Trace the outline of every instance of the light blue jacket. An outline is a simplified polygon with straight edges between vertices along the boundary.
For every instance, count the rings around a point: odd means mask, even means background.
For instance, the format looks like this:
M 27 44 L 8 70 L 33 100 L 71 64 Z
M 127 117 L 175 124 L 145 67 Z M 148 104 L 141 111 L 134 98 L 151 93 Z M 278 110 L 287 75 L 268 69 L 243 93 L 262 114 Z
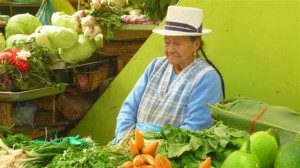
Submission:
M 153 60 L 142 75 L 124 102 L 117 118 L 116 137 L 115 141 L 122 139 L 129 129 L 134 126 L 143 131 L 153 130 L 160 131 L 163 125 L 168 123 L 173 126 L 185 129 L 197 130 L 207 128 L 213 125 L 213 121 L 210 111 L 206 105 L 206 103 L 214 104 L 220 101 L 223 96 L 221 81 L 220 77 L 216 71 L 204 61 L 198 59 L 186 68 L 178 75 L 176 75 L 171 64 L 168 64 L 166 57 L 160 57 Z M 152 101 L 160 95 L 164 87 L 166 91 L 166 98 L 169 94 L 174 97 L 171 99 L 162 99 L 162 102 Z M 159 119 L 154 120 L 157 115 Z

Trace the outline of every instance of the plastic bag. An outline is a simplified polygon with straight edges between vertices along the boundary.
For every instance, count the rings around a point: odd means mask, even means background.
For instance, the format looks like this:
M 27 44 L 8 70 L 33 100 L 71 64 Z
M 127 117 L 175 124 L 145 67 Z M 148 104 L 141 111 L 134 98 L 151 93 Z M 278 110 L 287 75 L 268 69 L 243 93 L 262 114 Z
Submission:
M 56 12 L 56 10 L 51 0 L 43 0 L 43 1 L 40 8 L 39 9 L 36 15 L 36 16 L 42 24 L 43 25 L 51 25 L 51 20 L 52 14 Z
M 16 103 L 16 104 L 13 110 L 13 121 L 15 124 L 20 126 L 27 125 L 34 127 L 34 115 L 37 110 L 37 108 L 35 104 L 28 102 L 23 102 L 19 103 Z

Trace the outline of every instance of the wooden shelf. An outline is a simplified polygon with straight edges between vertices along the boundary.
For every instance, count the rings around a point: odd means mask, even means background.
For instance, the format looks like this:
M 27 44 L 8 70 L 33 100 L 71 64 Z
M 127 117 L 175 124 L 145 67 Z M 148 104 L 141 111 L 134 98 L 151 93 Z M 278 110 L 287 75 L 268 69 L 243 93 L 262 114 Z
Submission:
M 122 30 L 132 30 L 137 31 L 142 30 L 142 31 L 144 30 L 146 31 L 149 30 L 151 31 L 156 27 L 158 26 L 155 24 L 123 24 L 123 26 L 119 29 Z
M 28 13 L 34 15 L 37 13 L 42 3 L 42 2 L 31 3 L 27 3 L 9 2 L 0 2 L 0 14 L 3 15 L 7 15 L 12 16 L 18 14 Z M 71 5 L 76 9 L 78 4 L 70 1 Z
M 40 7 L 41 3 L 24 3 L 6 2 L 0 2 L 0 10 L 2 15 L 7 15 L 12 16 L 18 14 L 28 13 L 34 15 L 36 14 Z
M 19 134 L 23 134 L 32 139 L 38 139 L 47 136 L 52 136 L 60 132 L 65 130 L 66 128 L 66 126 L 62 125 L 61 126 L 57 126 L 51 127 L 47 126 L 38 128 L 22 127 L 16 127 L 14 131 L 14 134 L 21 133 Z

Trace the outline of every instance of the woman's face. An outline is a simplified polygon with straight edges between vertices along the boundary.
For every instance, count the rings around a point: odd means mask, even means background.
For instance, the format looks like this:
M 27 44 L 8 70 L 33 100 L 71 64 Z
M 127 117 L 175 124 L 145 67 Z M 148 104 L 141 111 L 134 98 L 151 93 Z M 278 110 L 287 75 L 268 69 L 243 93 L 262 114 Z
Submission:
M 194 53 L 196 52 L 200 45 L 200 40 L 199 38 L 194 41 L 191 40 L 190 37 L 184 36 L 165 36 L 164 38 L 165 48 L 164 46 L 165 55 L 167 56 L 169 63 L 174 65 L 174 68 L 176 68 L 181 71 L 183 69 L 191 63 L 192 63 L 195 57 Z

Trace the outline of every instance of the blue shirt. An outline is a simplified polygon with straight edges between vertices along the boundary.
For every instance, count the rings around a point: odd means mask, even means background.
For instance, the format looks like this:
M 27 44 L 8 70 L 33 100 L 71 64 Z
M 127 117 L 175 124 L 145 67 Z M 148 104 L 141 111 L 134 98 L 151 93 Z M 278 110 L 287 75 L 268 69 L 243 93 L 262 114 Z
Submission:
M 223 95 L 222 92 L 222 88 L 220 76 L 218 74 L 215 70 L 211 70 L 202 75 L 201 77 L 195 84 L 188 99 L 185 110 L 186 110 L 184 118 L 182 122 L 179 127 L 185 129 L 197 130 L 207 128 L 211 126 L 213 122 L 210 111 L 206 105 L 206 103 L 214 104 L 222 99 Z M 152 74 L 156 71 L 155 66 L 158 59 L 154 59 L 149 65 L 145 71 L 139 79 L 133 89 L 128 96 L 124 102 L 117 118 L 116 139 L 117 141 L 123 138 L 129 129 L 137 124 L 137 119 L 140 102 L 147 87 Z M 151 123 L 138 123 L 138 127 L 144 128 L 143 130 L 153 129 L 160 132 L 161 126 L 151 125 Z M 177 76 L 172 68 L 171 75 L 169 79 L 168 86 L 169 87 L 177 77 Z

